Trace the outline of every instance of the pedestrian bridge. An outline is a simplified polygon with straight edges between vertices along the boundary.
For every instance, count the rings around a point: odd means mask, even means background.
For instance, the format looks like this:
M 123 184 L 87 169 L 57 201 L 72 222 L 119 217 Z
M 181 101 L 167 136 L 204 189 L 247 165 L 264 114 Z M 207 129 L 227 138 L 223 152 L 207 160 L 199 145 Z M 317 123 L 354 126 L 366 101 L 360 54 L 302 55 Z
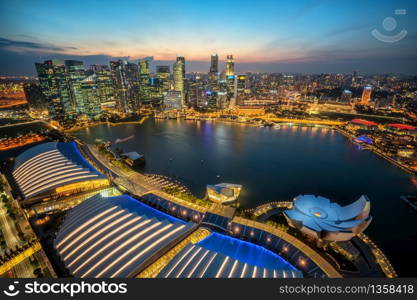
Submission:
M 271 202 L 263 204 L 254 208 L 245 211 L 250 213 L 259 220 L 263 221 L 269 218 L 269 217 L 283 209 L 290 209 L 293 207 L 293 203 L 290 201 L 274 201 L 276 202 Z

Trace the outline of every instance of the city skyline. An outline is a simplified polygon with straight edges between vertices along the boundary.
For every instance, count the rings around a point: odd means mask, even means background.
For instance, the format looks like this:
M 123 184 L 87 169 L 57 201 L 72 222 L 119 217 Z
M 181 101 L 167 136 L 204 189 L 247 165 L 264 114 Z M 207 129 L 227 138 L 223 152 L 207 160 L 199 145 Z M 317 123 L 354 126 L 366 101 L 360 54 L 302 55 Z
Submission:
M 210 54 L 215 53 L 219 54 L 220 72 L 224 67 L 224 62 L 229 54 L 234 54 L 237 72 L 349 73 L 355 70 L 366 74 L 375 73 L 401 73 L 415 75 L 417 57 L 415 53 L 416 43 L 415 20 L 413 16 L 417 7 L 415 2 L 405 0 L 385 2 L 383 7 L 376 1 L 341 3 L 332 3 L 328 1 L 301 1 L 289 4 L 282 2 L 269 1 L 258 3 L 255 8 L 245 1 L 222 3 L 213 0 L 209 6 L 189 1 L 154 3 L 126 3 L 123 9 L 117 10 L 116 3 L 108 2 L 104 5 L 96 5 L 94 11 L 85 11 L 82 2 L 77 1 L 64 4 L 45 1 L 39 3 L 3 1 L 1 8 L 3 15 L 0 33 L 1 75 L 34 75 L 33 62 L 50 58 L 83 60 L 87 64 L 106 64 L 111 60 L 123 58 L 136 62 L 142 58 L 154 58 L 154 64 L 172 64 L 177 56 L 185 56 L 187 71 L 207 72 L 210 66 Z M 403 29 L 407 30 L 406 37 L 395 43 L 385 43 L 378 40 L 371 33 L 374 28 L 385 34 L 395 35 Z M 382 21 L 388 17 L 395 17 L 398 26 L 391 33 L 383 29 Z M 406 15 L 394 15 L 395 9 L 405 9 Z

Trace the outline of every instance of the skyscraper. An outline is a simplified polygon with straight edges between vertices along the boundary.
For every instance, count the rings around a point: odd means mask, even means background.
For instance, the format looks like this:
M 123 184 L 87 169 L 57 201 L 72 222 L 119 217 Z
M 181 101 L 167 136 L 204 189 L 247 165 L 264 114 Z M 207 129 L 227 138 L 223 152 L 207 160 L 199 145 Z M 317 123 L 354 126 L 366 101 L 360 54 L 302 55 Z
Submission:
M 245 75 L 239 75 L 235 77 L 237 77 L 235 86 L 236 86 L 235 92 L 236 104 L 239 105 L 243 105 L 244 103 L 244 95 L 247 83 L 247 76 Z
M 129 62 L 125 64 L 125 70 L 126 76 L 125 76 L 127 83 L 128 110 L 131 112 L 134 112 L 138 110 L 140 105 L 139 100 L 139 68 L 137 64 Z
M 27 83 L 23 86 L 25 95 L 30 110 L 37 111 L 43 111 L 47 110 L 47 105 L 46 100 L 40 89 L 40 85 L 36 83 Z
M 228 76 L 233 76 L 234 74 L 234 62 L 233 55 L 227 55 L 226 70 L 225 75 Z
M 372 88 L 371 86 L 365 86 L 363 90 L 362 96 L 361 98 L 361 102 L 359 102 L 363 105 L 369 105 L 369 102 L 371 98 Z
M 185 58 L 182 56 L 178 56 L 173 68 L 174 84 L 174 90 L 177 91 L 181 92 L 181 101 L 182 105 L 184 105 L 185 93 Z
M 70 96 L 75 104 L 76 112 L 78 116 L 85 113 L 84 107 L 85 105 L 84 101 L 86 100 L 82 94 L 81 81 L 86 77 L 84 65 L 82 61 L 70 60 L 65 60 L 65 64 L 67 75 L 69 88 Z
M 141 60 L 138 62 L 139 68 L 139 100 L 141 104 L 147 104 L 151 102 L 151 97 L 150 78 L 149 61 L 147 60 Z
M 46 100 L 50 117 L 65 126 L 73 120 L 76 116 L 75 104 L 70 95 L 66 72 L 64 64 L 58 60 L 48 60 L 41 63 L 35 63 L 40 85 L 40 89 Z
M 117 60 L 119 61 L 110 61 L 110 65 L 112 77 L 113 84 L 115 88 L 116 100 L 116 106 L 119 111 L 122 112 L 126 113 L 128 111 L 127 102 L 128 104 L 127 97 L 127 89 L 123 63 L 121 60 Z
M 83 99 L 83 103 L 82 114 L 87 116 L 91 119 L 99 119 L 102 113 L 100 99 L 99 90 L 96 83 L 97 81 L 97 75 L 93 74 L 84 78 L 80 83 L 82 94 Z
M 111 61 L 110 64 L 113 82 L 115 87 L 117 97 L 116 100 L 116 105 L 119 111 L 123 113 L 129 113 L 133 112 L 137 110 L 139 106 L 139 74 L 138 65 L 120 60 L 116 61 Z
M 156 66 L 156 74 L 158 81 L 158 83 L 160 87 L 160 91 L 161 93 L 166 92 L 169 90 L 170 90 L 170 68 L 169 66 L 161 65 L 160 66 Z
M 211 57 L 211 63 L 209 72 L 209 76 L 212 77 L 217 77 L 218 75 L 218 55 L 216 54 L 212 54 Z
M 92 72 L 96 75 L 96 83 L 100 100 L 100 103 L 111 103 L 115 102 L 116 97 L 110 69 L 108 65 L 92 65 L 90 68 Z

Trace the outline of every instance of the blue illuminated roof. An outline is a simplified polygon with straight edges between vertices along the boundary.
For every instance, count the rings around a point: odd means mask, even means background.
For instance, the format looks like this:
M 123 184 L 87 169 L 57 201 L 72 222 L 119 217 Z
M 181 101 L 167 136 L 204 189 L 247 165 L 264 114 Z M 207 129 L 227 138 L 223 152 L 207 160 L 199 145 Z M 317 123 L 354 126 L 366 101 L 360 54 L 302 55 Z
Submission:
M 165 220 L 169 220 L 171 222 L 178 222 L 184 224 L 188 223 L 187 222 L 167 214 L 151 207 L 143 203 L 138 200 L 133 198 L 128 195 L 119 196 L 108 198 L 108 200 L 116 205 L 135 213 L 139 215 L 145 215 L 149 218 L 155 218 L 161 221 Z
M 228 236 L 217 233 L 214 232 L 203 240 L 197 243 L 197 245 L 202 247 L 222 254 L 245 263 L 265 268 L 274 269 L 280 269 L 297 270 L 295 267 L 278 255 L 269 250 L 257 245 Z

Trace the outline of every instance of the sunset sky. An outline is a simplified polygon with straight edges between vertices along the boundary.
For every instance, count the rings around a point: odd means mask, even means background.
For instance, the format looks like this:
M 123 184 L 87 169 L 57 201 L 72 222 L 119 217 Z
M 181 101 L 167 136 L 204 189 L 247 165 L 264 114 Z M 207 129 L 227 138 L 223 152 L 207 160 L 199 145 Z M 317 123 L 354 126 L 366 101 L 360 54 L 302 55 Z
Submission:
M 0 5 L 0 75 L 31 75 L 35 73 L 33 62 L 51 58 L 84 60 L 87 64 L 98 63 L 105 64 L 111 59 L 126 57 L 133 61 L 145 57 L 154 57 L 154 64 L 171 63 L 177 55 L 185 55 L 187 63 L 187 71 L 207 71 L 210 53 L 218 53 L 222 61 L 228 54 L 234 54 L 237 71 L 296 72 L 316 73 L 327 72 L 350 72 L 354 70 L 365 73 L 382 73 L 393 72 L 417 75 L 417 1 L 410 0 L 388 1 L 367 0 L 344 1 L 320 0 L 314 1 L 233 1 L 184 1 L 155 0 L 151 1 L 97 1 L 1 0 Z M 395 43 L 384 43 L 373 37 L 371 32 L 374 28 L 386 35 L 394 35 L 404 30 L 408 32 L 405 38 Z M 388 17 L 393 17 L 397 22 L 396 28 L 389 32 L 383 28 L 382 21 Z M 407 15 L 394 15 L 395 9 L 406 9 Z

